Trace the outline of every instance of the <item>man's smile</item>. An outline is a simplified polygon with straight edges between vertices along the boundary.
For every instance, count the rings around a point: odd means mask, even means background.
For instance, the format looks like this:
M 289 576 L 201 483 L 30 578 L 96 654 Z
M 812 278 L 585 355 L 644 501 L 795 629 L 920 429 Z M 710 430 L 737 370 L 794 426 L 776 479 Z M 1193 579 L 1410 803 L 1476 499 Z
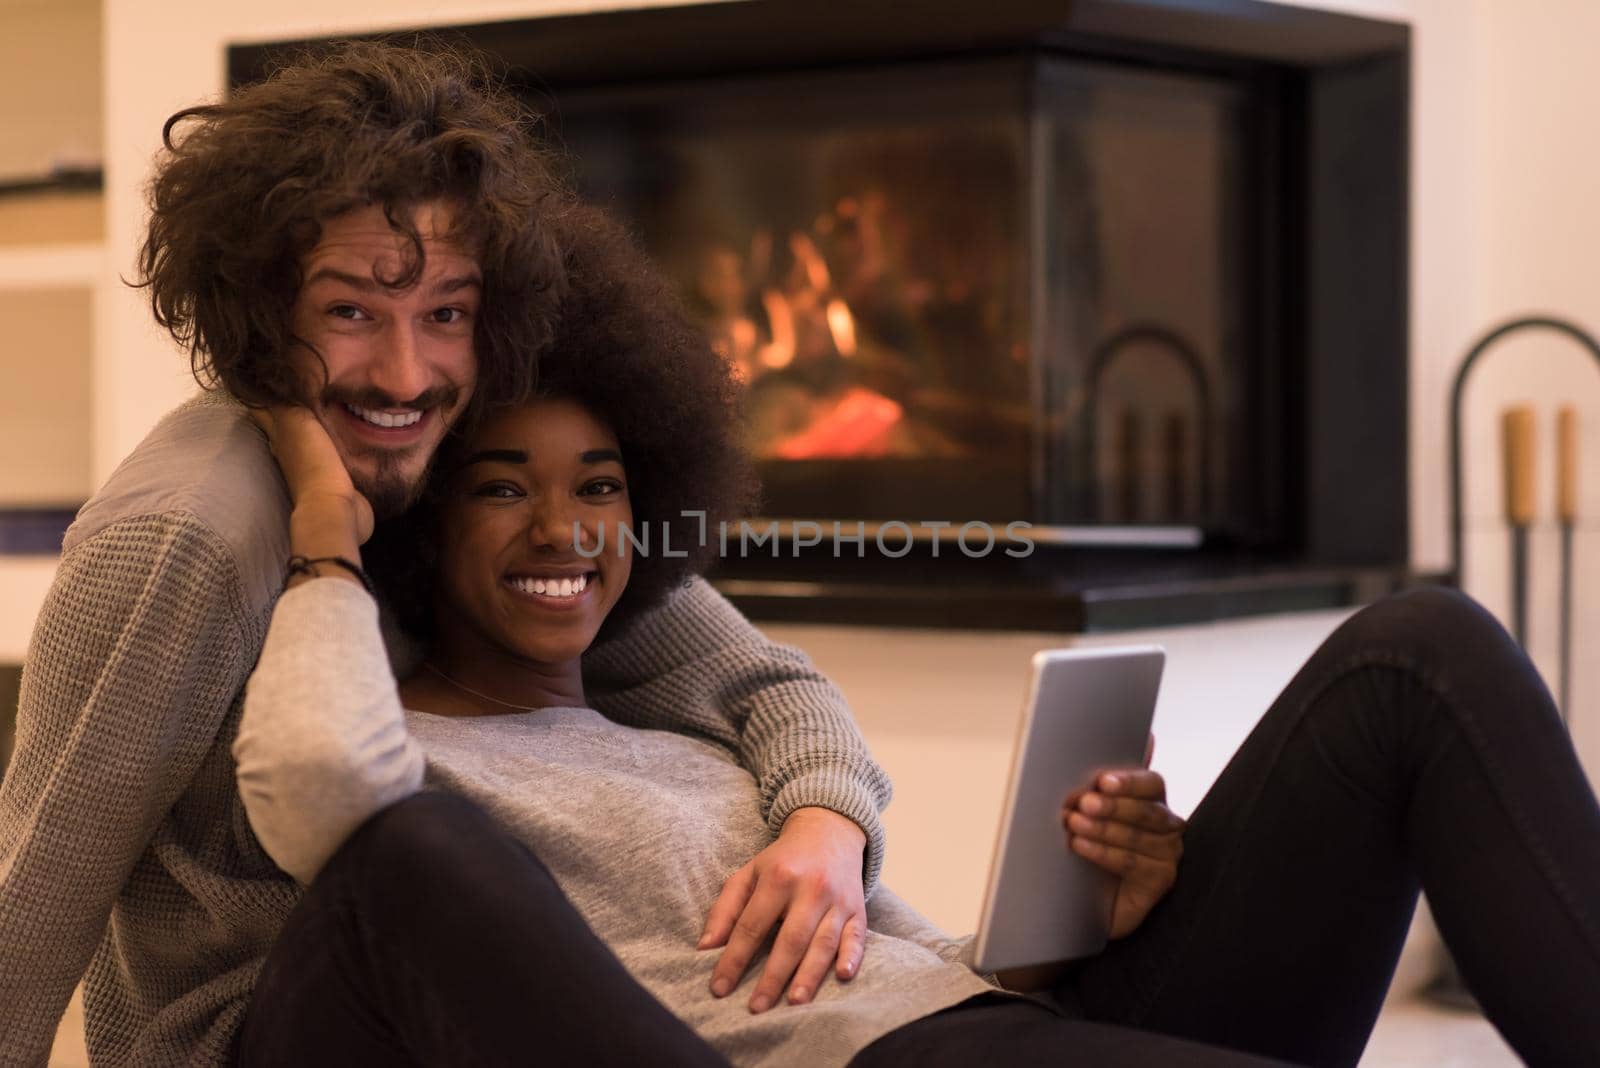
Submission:
M 351 443 L 387 449 L 406 449 L 426 439 L 440 416 L 438 407 L 425 408 L 370 409 L 358 407 L 347 402 L 341 402 L 328 407 L 339 428 L 338 435 Z
M 389 411 L 363 408 L 349 403 L 344 405 L 348 411 L 374 426 L 386 428 L 401 428 L 411 426 L 423 417 L 424 411 L 415 409 L 403 409 L 396 411 Z

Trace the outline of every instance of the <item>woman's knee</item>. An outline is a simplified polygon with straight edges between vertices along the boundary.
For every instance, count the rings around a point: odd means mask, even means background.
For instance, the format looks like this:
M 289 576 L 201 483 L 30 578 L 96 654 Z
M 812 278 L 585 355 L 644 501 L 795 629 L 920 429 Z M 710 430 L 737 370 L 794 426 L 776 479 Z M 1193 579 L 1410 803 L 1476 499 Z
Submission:
M 1389 596 L 1358 611 L 1330 637 L 1324 651 L 1340 660 L 1361 659 L 1408 665 L 1428 675 L 1455 675 L 1473 666 L 1471 661 L 1489 661 L 1504 665 L 1525 665 L 1526 657 L 1497 620 L 1480 604 L 1462 592 L 1444 587 L 1424 587 Z
M 1550 704 L 1548 691 L 1532 662 L 1496 619 L 1481 604 L 1457 590 L 1431 586 L 1394 595 L 1361 610 L 1340 627 L 1319 652 L 1322 667 L 1341 673 L 1352 666 L 1401 671 L 1434 697 L 1449 705 L 1470 704 L 1484 715 L 1525 715 L 1530 708 Z
M 525 879 L 552 881 L 542 864 L 477 805 L 452 793 L 424 791 L 384 808 L 358 828 L 332 858 L 320 877 L 337 880 L 346 895 L 381 900 L 387 907 L 409 900 L 424 906 L 441 901 L 461 903 L 479 893 L 485 884 L 505 880 L 514 869 Z
M 1364 639 L 1402 643 L 1418 637 L 1475 642 L 1505 636 L 1504 630 L 1491 614 L 1469 596 L 1453 588 L 1441 587 L 1422 587 L 1391 595 L 1364 608 L 1351 617 L 1346 627 Z

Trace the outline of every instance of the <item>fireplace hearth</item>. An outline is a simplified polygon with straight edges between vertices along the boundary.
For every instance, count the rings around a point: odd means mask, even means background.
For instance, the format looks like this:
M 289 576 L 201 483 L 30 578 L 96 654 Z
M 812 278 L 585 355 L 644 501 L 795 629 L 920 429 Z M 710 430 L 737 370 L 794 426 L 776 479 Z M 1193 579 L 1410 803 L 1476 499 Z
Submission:
M 1409 30 L 1403 25 L 1241 0 L 1120 0 L 870 3 L 834 8 L 791 0 L 753 0 L 464 26 L 450 32 L 501 58 L 570 152 L 577 188 L 631 220 L 713 342 L 749 384 L 751 443 L 766 486 L 759 551 L 727 554 L 713 578 L 753 616 L 804 620 L 1082 629 L 1354 603 L 1406 582 L 1407 199 Z M 1027 531 L 1028 552 L 969 554 L 956 535 L 968 523 Z M 265 74 L 278 45 L 230 49 L 234 85 Z M 839 526 L 865 532 L 865 551 L 810 534 Z

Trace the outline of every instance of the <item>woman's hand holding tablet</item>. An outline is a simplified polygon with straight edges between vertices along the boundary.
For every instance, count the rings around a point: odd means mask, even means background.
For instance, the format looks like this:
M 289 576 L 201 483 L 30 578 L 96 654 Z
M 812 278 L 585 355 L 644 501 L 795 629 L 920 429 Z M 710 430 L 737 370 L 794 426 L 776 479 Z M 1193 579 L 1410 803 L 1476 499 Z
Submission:
M 1069 797 L 1062 813 L 1071 850 L 1119 878 L 1107 937 L 1114 940 L 1131 933 L 1174 885 L 1182 852 L 1185 822 L 1167 807 L 1164 779 L 1147 768 L 1100 773 L 1093 788 Z M 1145 753 L 1147 766 L 1153 749 L 1153 735 Z

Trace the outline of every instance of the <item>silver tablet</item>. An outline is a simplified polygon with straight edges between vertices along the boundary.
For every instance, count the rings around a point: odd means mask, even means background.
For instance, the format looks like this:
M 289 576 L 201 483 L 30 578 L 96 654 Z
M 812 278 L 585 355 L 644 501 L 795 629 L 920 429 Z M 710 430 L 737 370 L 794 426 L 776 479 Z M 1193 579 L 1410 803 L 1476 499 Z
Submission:
M 1106 944 L 1117 879 L 1070 850 L 1062 818 L 1063 801 L 1069 794 L 1087 788 L 1102 770 L 1141 766 L 1166 654 L 1156 645 L 1075 650 L 1045 650 L 1034 655 L 1031 687 L 1022 713 L 999 830 L 975 946 L 975 965 L 985 973 L 1091 956 Z

